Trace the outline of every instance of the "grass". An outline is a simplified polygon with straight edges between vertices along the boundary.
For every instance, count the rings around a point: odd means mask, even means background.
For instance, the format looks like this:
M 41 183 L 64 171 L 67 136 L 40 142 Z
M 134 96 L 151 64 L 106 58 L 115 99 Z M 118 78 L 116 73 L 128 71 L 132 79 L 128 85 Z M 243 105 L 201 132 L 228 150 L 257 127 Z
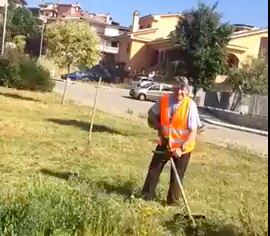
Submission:
M 20 92 L 0 87 L 0 184 L 1 188 L 0 203 L 0 235 L 57 235 L 61 236 L 72 235 L 77 231 L 77 235 L 96 236 L 163 236 L 190 235 L 188 222 L 171 220 L 177 208 L 164 207 L 162 203 L 166 196 L 169 178 L 169 167 L 164 170 L 158 190 L 158 199 L 153 202 L 145 202 L 138 198 L 129 198 L 133 192 L 135 196 L 140 193 L 151 157 L 151 151 L 154 147 L 155 133 L 148 128 L 145 121 L 127 114 L 125 119 L 101 112 L 97 113 L 91 147 L 87 146 L 87 139 L 91 109 L 76 105 L 70 100 L 63 108 L 57 95 L 28 92 Z M 185 178 L 185 187 L 191 207 L 195 212 L 203 212 L 208 220 L 199 222 L 201 229 L 205 229 L 210 236 L 219 235 L 264 236 L 268 235 L 268 164 L 267 159 L 235 149 L 206 144 L 199 140 Z

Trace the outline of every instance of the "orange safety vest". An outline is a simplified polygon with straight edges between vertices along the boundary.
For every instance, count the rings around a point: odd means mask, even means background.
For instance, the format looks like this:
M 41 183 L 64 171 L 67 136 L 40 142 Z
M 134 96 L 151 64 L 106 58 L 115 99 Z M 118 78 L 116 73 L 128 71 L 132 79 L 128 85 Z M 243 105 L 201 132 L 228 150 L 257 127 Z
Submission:
M 186 97 L 180 106 L 175 112 L 172 117 L 170 123 L 170 115 L 171 117 L 169 105 L 170 94 L 165 94 L 161 100 L 160 115 L 160 123 L 162 127 L 163 135 L 164 137 L 169 139 L 169 141 L 171 148 L 180 148 L 183 143 L 187 140 L 190 133 L 190 131 L 188 128 L 188 122 L 189 110 L 191 99 L 188 97 Z M 194 141 L 186 148 L 184 153 L 188 153 L 192 151 L 193 150 L 195 145 L 195 141 Z M 162 146 L 162 140 L 161 140 L 157 143 Z

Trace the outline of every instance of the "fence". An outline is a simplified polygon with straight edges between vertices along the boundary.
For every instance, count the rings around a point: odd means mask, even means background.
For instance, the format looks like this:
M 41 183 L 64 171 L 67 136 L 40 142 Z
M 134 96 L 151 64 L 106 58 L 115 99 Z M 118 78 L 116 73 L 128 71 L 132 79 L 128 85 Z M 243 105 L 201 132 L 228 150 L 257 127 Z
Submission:
M 248 114 L 252 115 L 253 116 L 257 116 L 261 117 L 268 118 L 268 96 L 260 96 L 256 95 L 254 96 L 250 96 L 249 101 Z
M 214 92 L 216 91 L 208 92 L 203 92 L 201 89 L 197 94 L 197 102 L 198 106 L 205 107 L 211 107 L 225 110 L 229 110 L 233 101 L 233 97 L 234 96 L 229 93 L 225 92 Z M 269 119 L 268 118 L 268 96 L 250 95 L 243 97 L 240 107 L 237 110 L 238 112 L 252 116 L 256 116 Z

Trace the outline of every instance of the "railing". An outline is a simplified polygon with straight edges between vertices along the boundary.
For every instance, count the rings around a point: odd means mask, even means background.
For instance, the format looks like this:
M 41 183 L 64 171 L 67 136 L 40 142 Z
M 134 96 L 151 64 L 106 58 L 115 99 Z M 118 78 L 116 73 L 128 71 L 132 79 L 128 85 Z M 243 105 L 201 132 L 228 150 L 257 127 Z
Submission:
M 103 52 L 115 54 L 118 54 L 119 52 L 119 48 L 118 47 L 114 47 L 105 45 L 104 47 L 104 45 L 100 45 L 100 50 Z

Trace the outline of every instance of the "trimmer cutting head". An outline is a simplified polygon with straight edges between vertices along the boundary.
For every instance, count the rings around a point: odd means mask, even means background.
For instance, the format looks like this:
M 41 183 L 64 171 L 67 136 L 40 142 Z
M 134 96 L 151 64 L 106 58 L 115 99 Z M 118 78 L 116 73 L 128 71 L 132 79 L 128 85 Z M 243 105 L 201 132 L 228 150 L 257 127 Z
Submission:
M 190 221 L 190 224 L 185 228 L 186 235 L 195 236 L 206 236 L 208 235 L 205 229 L 201 228 L 198 223 L 199 220 L 204 220 L 206 217 L 204 215 L 197 213 L 192 213 L 192 216 L 194 220 L 197 220 L 197 222 L 194 226 L 194 223 L 191 221 L 190 220 L 190 217 L 191 216 L 180 213 L 178 213 L 173 216 L 173 222 L 177 222 L 182 223 L 183 221 L 188 222 L 189 222 Z

